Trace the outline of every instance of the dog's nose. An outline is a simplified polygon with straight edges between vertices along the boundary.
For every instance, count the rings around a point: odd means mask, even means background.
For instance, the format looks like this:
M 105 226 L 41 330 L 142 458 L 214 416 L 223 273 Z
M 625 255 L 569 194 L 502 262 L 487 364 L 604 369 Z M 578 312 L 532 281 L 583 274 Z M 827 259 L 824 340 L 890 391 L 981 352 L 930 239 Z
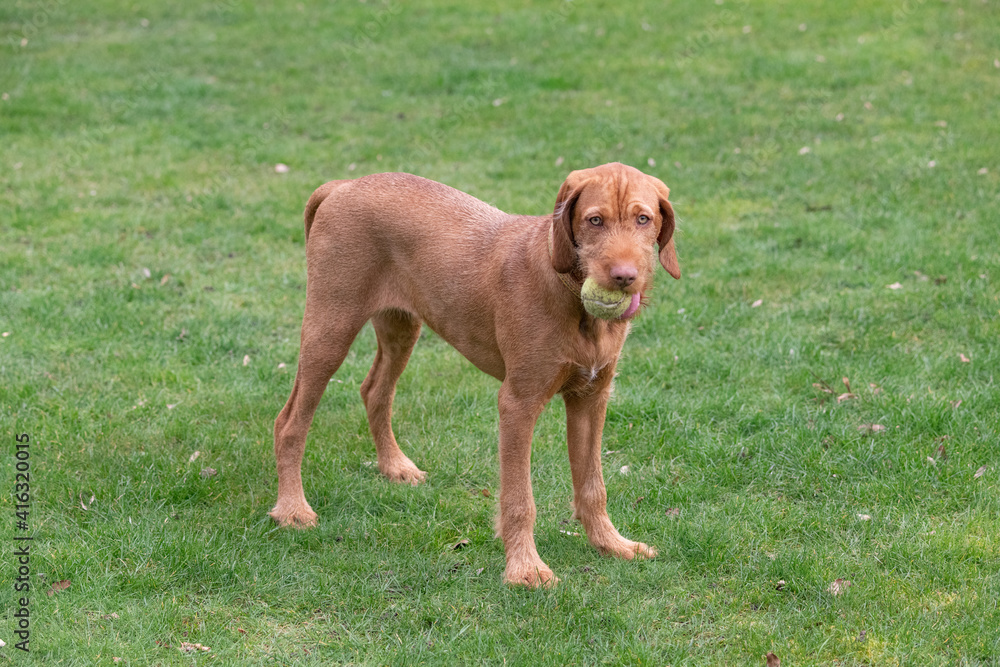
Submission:
M 633 266 L 625 265 L 615 265 L 610 272 L 610 276 L 620 288 L 625 288 L 632 284 L 637 277 L 638 273 L 637 269 Z

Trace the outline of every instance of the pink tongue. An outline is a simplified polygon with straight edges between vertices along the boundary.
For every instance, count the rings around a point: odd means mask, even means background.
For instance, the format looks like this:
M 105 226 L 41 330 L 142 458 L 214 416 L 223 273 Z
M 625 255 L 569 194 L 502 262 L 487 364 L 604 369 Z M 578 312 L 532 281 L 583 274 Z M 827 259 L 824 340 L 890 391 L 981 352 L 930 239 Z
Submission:
M 618 319 L 623 320 L 627 320 L 634 316 L 638 310 L 640 305 L 640 295 L 636 293 L 632 295 L 631 303 L 628 308 Z

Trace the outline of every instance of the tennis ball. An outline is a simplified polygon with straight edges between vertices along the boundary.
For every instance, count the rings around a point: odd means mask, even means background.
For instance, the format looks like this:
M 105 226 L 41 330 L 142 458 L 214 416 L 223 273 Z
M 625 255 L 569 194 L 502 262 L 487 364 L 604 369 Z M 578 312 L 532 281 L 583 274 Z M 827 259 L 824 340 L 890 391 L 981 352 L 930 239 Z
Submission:
M 633 296 L 623 291 L 604 289 L 592 277 L 588 277 L 582 286 L 581 297 L 585 310 L 596 318 L 612 320 L 619 318 L 629 310 Z

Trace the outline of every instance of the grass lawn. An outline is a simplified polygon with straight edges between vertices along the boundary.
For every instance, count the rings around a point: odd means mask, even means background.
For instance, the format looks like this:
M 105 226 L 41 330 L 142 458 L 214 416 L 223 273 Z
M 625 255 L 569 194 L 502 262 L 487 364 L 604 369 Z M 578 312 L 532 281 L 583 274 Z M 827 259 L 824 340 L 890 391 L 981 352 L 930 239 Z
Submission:
M 1000 149 L 1000 4 L 992 0 L 618 3 L 586 0 L 507 3 L 364 1 L 282 3 L 13 0 L 0 7 L 0 519 L 1 664 L 130 665 L 533 664 L 763 665 L 768 651 L 788 665 L 1000 665 Z M 610 515 L 624 535 L 657 546 L 659 558 L 636 564 L 601 558 L 570 521 L 571 487 L 561 400 L 553 400 L 536 429 L 533 466 L 539 554 L 563 581 L 551 591 L 528 591 L 501 586 L 503 550 L 491 531 L 498 489 L 496 384 L 426 328 L 399 386 L 394 426 L 403 449 L 430 477 L 420 488 L 394 486 L 379 477 L 358 389 L 374 356 L 374 334 L 366 328 L 329 388 L 310 433 L 304 469 L 306 494 L 321 520 L 315 531 L 276 530 L 266 516 L 277 495 L 270 428 L 293 383 L 304 298 L 303 205 L 325 180 L 403 170 L 445 182 L 511 212 L 545 214 L 569 170 L 618 160 L 658 176 L 672 188 L 683 280 L 663 274 L 625 348 L 604 441 Z M 16 540 L 30 533 L 30 655 L 17 650 Z M 15 434 L 30 434 L 30 532 L 15 528 Z M 839 596 L 828 589 L 839 578 L 853 583 Z M 183 641 L 211 648 L 185 654 Z

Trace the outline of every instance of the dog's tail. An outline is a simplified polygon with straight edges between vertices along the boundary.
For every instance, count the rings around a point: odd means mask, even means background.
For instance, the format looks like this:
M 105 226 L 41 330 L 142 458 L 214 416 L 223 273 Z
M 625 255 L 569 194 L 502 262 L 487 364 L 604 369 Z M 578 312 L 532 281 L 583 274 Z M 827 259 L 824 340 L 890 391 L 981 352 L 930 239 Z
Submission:
M 310 230 L 317 210 L 321 204 L 333 190 L 342 184 L 348 182 L 347 180 L 336 180 L 327 183 L 316 189 L 309 199 L 304 212 L 305 234 L 306 241 L 308 241 Z

